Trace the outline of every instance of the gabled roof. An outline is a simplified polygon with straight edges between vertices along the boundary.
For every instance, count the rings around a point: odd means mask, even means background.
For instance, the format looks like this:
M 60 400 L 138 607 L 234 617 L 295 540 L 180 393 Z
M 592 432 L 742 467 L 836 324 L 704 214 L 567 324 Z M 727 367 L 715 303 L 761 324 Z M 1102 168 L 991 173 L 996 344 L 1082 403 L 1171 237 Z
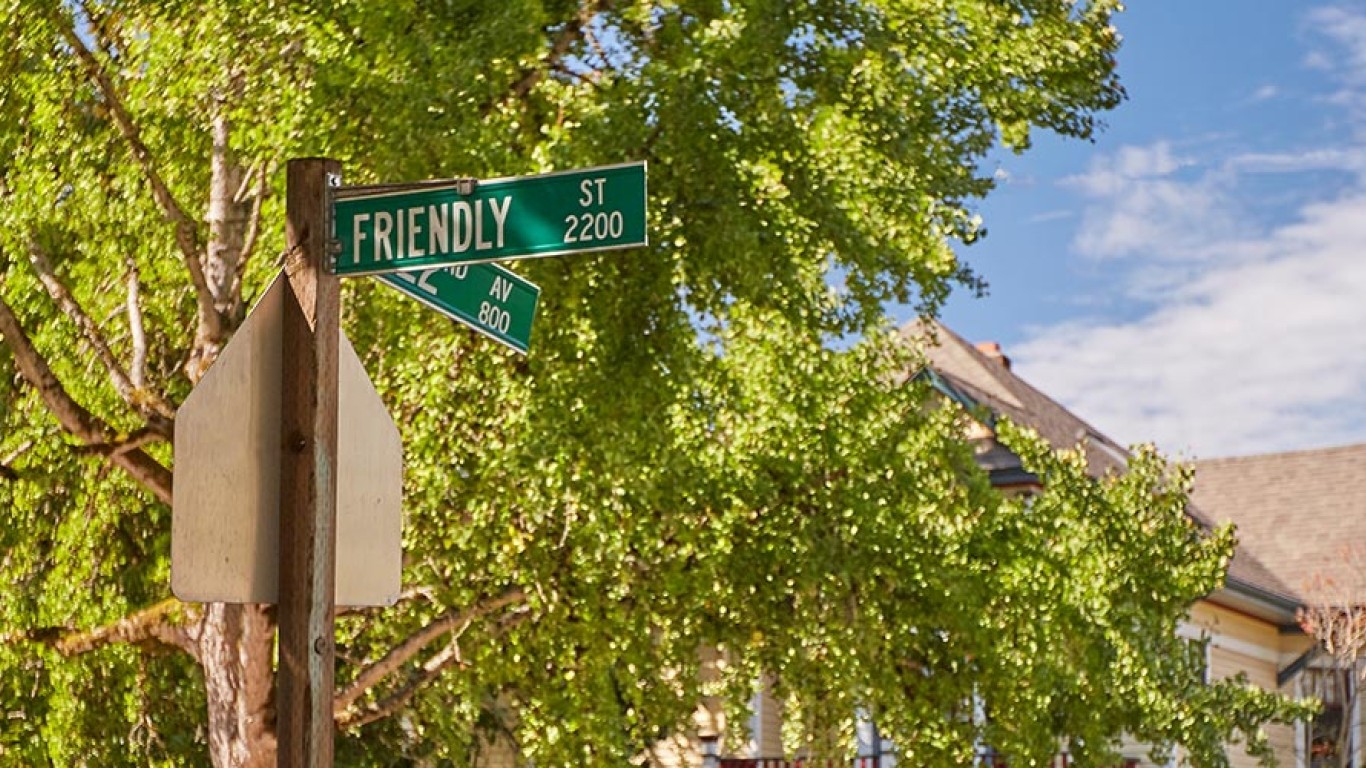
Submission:
M 1333 448 L 1197 461 L 1194 500 L 1207 515 L 1218 522 L 1231 521 L 1237 526 L 1240 546 L 1280 576 L 1287 592 L 1302 602 L 1308 581 L 1316 575 L 1327 575 L 1350 564 L 1344 561 L 1343 546 L 1366 544 L 1366 443 Z
M 939 387 L 965 405 L 985 407 L 993 417 L 1007 416 L 1014 423 L 1034 429 L 1056 449 L 1071 449 L 1082 443 L 1092 476 L 1124 471 L 1129 451 L 1015 374 L 1003 356 L 987 354 L 937 321 L 920 319 L 903 326 L 900 333 L 923 351 Z M 1258 549 L 1241 544 L 1244 535 L 1240 520 L 1231 516 L 1210 516 L 1202 513 L 1205 463 L 1197 465 L 1196 492 L 1187 513 L 1206 529 L 1229 518 L 1239 524 L 1240 544 L 1229 567 L 1228 585 L 1221 595 L 1223 603 L 1282 625 L 1292 622 L 1300 596 L 1258 558 Z M 978 446 L 978 460 L 994 479 L 1026 476 L 1017 458 L 992 438 L 983 437 Z M 1357 517 L 1362 519 L 1361 531 L 1366 534 L 1366 508 L 1358 507 Z M 1358 473 L 1364 487 L 1366 474 Z M 1366 446 L 1361 457 L 1366 461 Z
M 931 320 L 916 320 L 903 327 L 901 333 L 923 350 L 932 369 L 947 381 L 950 386 L 999 417 L 1005 416 L 1015 423 L 1033 428 L 1055 448 L 1070 449 L 1083 442 L 1092 474 L 1101 477 L 1106 471 L 1122 471 L 1127 461 L 1127 450 L 1013 373 L 1002 360 L 990 357 L 939 322 Z

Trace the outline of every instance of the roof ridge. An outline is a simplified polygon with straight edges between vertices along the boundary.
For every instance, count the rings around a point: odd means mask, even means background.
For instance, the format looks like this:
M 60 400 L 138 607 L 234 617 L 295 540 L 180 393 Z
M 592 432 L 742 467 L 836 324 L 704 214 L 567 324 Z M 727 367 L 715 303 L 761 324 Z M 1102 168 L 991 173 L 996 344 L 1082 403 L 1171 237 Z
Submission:
M 957 333 L 937 318 L 931 317 L 918 317 L 905 324 L 901 329 L 904 336 L 913 339 L 917 338 L 916 331 L 924 327 L 933 336 L 924 340 L 932 342 L 934 347 L 945 348 L 945 341 L 952 341 L 955 347 L 966 354 L 972 362 L 995 386 L 989 389 L 973 383 L 973 388 L 993 397 L 1000 399 L 1014 407 L 1023 409 L 1024 405 L 1012 388 L 999 376 L 1000 372 L 1010 373 L 1006 367 L 984 355 L 973 343 Z M 959 375 L 954 377 L 961 380 L 963 376 Z
M 1031 394 L 1047 401 L 1068 414 L 1082 426 L 1081 433 L 1075 437 L 1075 442 L 1081 442 L 1083 438 L 1094 439 L 1108 447 L 1117 450 L 1128 458 L 1130 452 L 1128 448 L 1098 429 L 1087 420 L 1035 386 L 1012 370 L 1006 370 L 1012 380 L 1027 389 Z
M 1197 466 L 1216 463 L 1247 463 L 1273 459 L 1339 453 L 1366 452 L 1366 443 L 1349 443 L 1340 445 L 1272 452 L 1216 457 L 1198 459 L 1194 462 Z
M 1085 439 L 1093 439 L 1107 447 L 1117 450 L 1127 458 L 1129 454 L 1127 447 L 1110 437 L 1075 412 L 1035 386 L 1008 366 L 1003 365 L 984 354 L 976 345 L 941 323 L 937 323 L 939 327 L 962 343 L 962 345 L 991 376 L 997 383 L 1010 390 L 1015 397 L 1017 407 L 1026 407 L 1020 399 L 1017 387 L 1023 387 L 1028 394 L 1046 401 L 1071 417 L 1081 426 L 1080 433 L 1073 438 L 1073 444 L 1078 443 Z

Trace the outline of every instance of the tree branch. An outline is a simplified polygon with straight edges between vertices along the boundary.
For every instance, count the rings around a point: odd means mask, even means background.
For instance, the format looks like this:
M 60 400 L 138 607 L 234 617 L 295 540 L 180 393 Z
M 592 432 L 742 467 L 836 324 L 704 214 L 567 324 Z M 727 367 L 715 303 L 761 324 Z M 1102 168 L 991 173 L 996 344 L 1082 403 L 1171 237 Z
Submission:
M 449 667 L 455 665 L 466 666 L 459 649 L 458 637 L 453 637 L 444 649 L 421 665 L 417 673 L 412 676 L 400 687 L 374 704 L 362 710 L 353 709 L 335 713 L 335 722 L 337 727 L 342 729 L 363 726 L 392 715 L 405 705 L 420 688 L 436 678 Z
M 161 176 L 154 158 L 143 141 L 139 130 L 127 111 L 114 85 L 76 29 L 74 17 L 59 20 L 64 38 L 103 97 L 113 122 L 148 181 L 154 198 L 167 220 L 174 225 L 176 242 L 181 252 L 197 295 L 200 309 L 201 323 L 211 323 L 216 332 L 218 322 L 213 299 L 204 275 L 198 229 L 195 222 L 186 214 Z
M 89 630 L 68 633 L 55 643 L 56 650 L 66 656 L 78 655 L 112 644 L 140 644 L 152 642 L 179 649 L 194 656 L 195 649 L 185 629 L 171 622 L 172 614 L 183 605 L 176 598 L 169 598 L 110 624 Z
M 132 349 L 129 376 L 130 382 L 134 388 L 139 390 L 144 387 L 147 352 L 145 330 L 140 302 L 140 279 L 135 259 L 131 255 L 126 258 L 128 268 L 126 310 L 128 319 Z
M 610 6 L 610 0 L 591 0 L 582 5 L 576 17 L 565 24 L 556 37 L 544 62 L 536 66 L 523 69 L 519 77 L 509 88 L 507 93 L 499 100 L 485 104 L 480 111 L 485 117 L 496 108 L 514 100 L 522 99 L 544 78 L 547 71 L 560 65 L 574 43 L 583 37 L 584 29 L 596 14 L 605 7 Z
M 20 476 L 18 472 L 12 466 L 14 462 L 26 452 L 33 447 L 34 442 L 31 440 L 26 441 L 8 455 L 0 459 L 0 477 L 10 481 L 18 480 Z
M 174 623 L 175 615 L 184 604 L 174 598 L 169 598 L 107 625 L 87 630 L 76 630 L 58 627 L 42 627 L 0 636 L 0 645 L 21 641 L 37 642 L 48 645 L 64 656 L 69 657 L 80 655 L 114 644 L 156 645 L 177 649 L 194 656 L 197 650 L 185 629 Z
M 337 728 L 357 728 L 391 716 L 408 703 L 416 692 L 435 679 L 452 666 L 467 667 L 468 663 L 462 659 L 457 636 L 452 638 L 446 647 L 418 667 L 405 683 L 378 701 L 361 709 L 352 709 L 334 716 Z M 495 636 L 526 620 L 528 614 L 524 612 L 515 616 L 502 618 L 493 632 Z
M 211 124 L 211 167 L 209 203 L 206 218 L 209 230 L 209 241 L 205 256 L 205 273 L 217 312 L 224 317 L 234 315 L 236 297 L 232 295 L 230 288 L 243 252 L 244 234 L 250 213 L 242 200 L 241 191 L 249 181 L 246 170 L 239 164 L 231 145 L 232 123 L 228 116 L 230 100 L 244 88 L 241 76 L 232 74 L 225 93 L 214 93 Z
M 245 271 L 245 267 L 254 249 L 259 235 L 262 203 L 268 192 L 269 188 L 270 169 L 263 166 L 258 171 L 256 187 L 252 193 L 252 207 L 250 211 L 236 274 L 240 275 Z
M 83 445 L 78 448 L 78 452 L 108 457 L 140 448 L 151 443 L 163 440 L 167 438 L 154 430 L 147 427 L 129 434 L 109 443 L 99 443 Z
M 108 374 L 115 389 L 126 404 L 145 419 L 153 430 L 168 438 L 173 434 L 174 409 L 158 396 L 135 386 L 129 375 L 118 362 L 95 323 L 84 311 L 65 285 L 57 278 L 47 256 L 36 242 L 29 242 L 30 260 L 39 278 L 56 304 L 74 324 Z M 135 304 L 135 293 L 130 286 L 130 307 Z M 141 331 L 139 310 L 137 314 L 139 336 Z
M 73 399 L 63 387 L 44 358 L 31 343 L 9 305 L 0 296 L 0 335 L 9 345 L 20 373 L 37 392 L 64 430 L 88 445 L 115 443 L 113 429 Z M 107 460 L 123 469 L 164 503 L 170 504 L 172 499 L 172 476 L 170 471 L 141 449 L 134 449 L 110 453 Z
M 521 588 L 512 588 L 495 597 L 489 598 L 461 611 L 449 611 L 426 625 L 388 652 L 385 656 L 361 670 L 359 674 L 335 696 L 333 708 L 339 722 L 354 717 L 346 711 L 366 692 L 409 661 L 427 646 L 449 632 L 454 632 L 456 639 L 476 620 L 502 608 L 525 601 L 526 595 Z
M 255 190 L 252 196 L 252 204 L 247 223 L 240 256 L 237 262 L 230 289 L 232 294 L 240 297 L 242 293 L 242 282 L 246 268 L 254 252 L 259 235 L 263 201 L 269 190 L 269 179 L 273 169 L 271 164 L 265 162 L 257 169 Z

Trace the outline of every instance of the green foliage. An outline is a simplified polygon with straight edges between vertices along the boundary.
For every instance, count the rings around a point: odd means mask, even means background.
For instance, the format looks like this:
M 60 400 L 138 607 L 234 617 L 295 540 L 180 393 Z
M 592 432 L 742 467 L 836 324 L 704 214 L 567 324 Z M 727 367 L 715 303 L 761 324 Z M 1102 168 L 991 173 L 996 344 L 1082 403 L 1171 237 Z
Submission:
M 994 618 L 992 631 L 1008 633 L 996 661 L 1004 667 L 983 679 L 982 691 L 994 714 L 987 741 L 1009 753 L 1042 754 L 1057 744 L 1018 724 L 1050 722 L 1053 737 L 1064 736 L 1077 764 L 1112 764 L 1117 734 L 1124 733 L 1156 746 L 1159 754 L 1180 743 L 1193 765 L 1226 766 L 1225 744 L 1243 742 L 1253 754 L 1266 753 L 1263 723 L 1306 716 L 1311 710 L 1232 678 L 1206 685 L 1204 643 L 1178 638 L 1177 625 L 1193 601 L 1221 587 L 1234 544 L 1231 526 L 1203 531 L 1185 512 L 1192 474 L 1189 468 L 1169 466 L 1150 445 L 1136 447 L 1124 474 L 1090 478 L 1082 451 L 1054 452 L 1038 437 L 1003 423 L 1001 437 L 1045 487 L 1038 494 L 1010 499 L 1003 507 L 994 540 L 1011 543 L 1008 556 L 997 561 L 1000 584 L 986 615 Z
M 873 711 L 913 764 L 955 764 L 980 737 L 1031 760 L 1070 736 L 1077 756 L 1099 762 L 1121 730 L 1215 754 L 1217 741 L 1287 709 L 1232 685 L 1204 688 L 1173 627 L 1189 602 L 1218 584 L 1230 545 L 1226 531 L 1201 539 L 1180 514 L 1181 486 L 1146 452 L 1128 476 L 1098 485 L 1024 435 L 1011 441 L 1050 482 L 1032 502 L 997 497 L 958 438 L 963 422 L 901 376 L 915 361 L 882 331 L 884 301 L 914 302 L 932 313 L 956 284 L 976 282 L 951 248 L 983 233 L 971 206 L 991 185 L 977 164 L 997 143 L 1023 150 L 1038 127 L 1085 140 L 1122 94 L 1114 75 L 1113 0 L 720 2 L 573 3 L 562 0 L 301 3 L 5 0 L 0 25 L 8 44 L 0 56 L 0 292 L 70 395 L 121 435 L 144 427 L 26 261 L 38 247 L 125 366 L 136 347 L 125 284 L 137 273 L 146 335 L 146 393 L 179 404 L 192 387 L 183 367 L 197 351 L 197 302 L 167 209 L 153 194 L 159 177 L 207 244 L 213 123 L 228 120 L 229 154 L 251 185 L 266 178 L 257 251 L 221 312 L 229 329 L 274 272 L 283 240 L 281 163 L 290 156 L 338 157 L 349 183 L 518 174 L 638 159 L 650 161 L 650 248 L 518 264 L 544 290 L 530 355 L 522 360 L 368 280 L 346 284 L 345 327 L 402 430 L 405 449 L 405 582 L 415 596 L 394 609 L 351 613 L 339 623 L 340 684 L 434 618 L 519 589 L 526 600 L 469 624 L 413 660 L 448 665 L 395 715 L 340 734 L 339 763 L 376 765 L 465 763 L 501 734 L 539 764 L 622 764 L 683 725 L 705 693 L 743 704 L 760 673 L 774 674 L 799 742 L 833 750 L 856 706 Z M 206 763 L 203 677 L 187 656 L 117 645 L 68 659 L 48 648 L 52 634 L 105 625 L 168 595 L 169 511 L 60 427 L 34 390 L 18 381 L 11 345 L 0 345 L 0 454 L 16 478 L 0 479 L 0 571 L 10 588 L 0 606 L 0 764 L 190 765 Z M 64 31 L 75 28 L 116 94 L 100 88 Z M 413 665 L 361 698 L 362 707 L 401 690 Z M 704 648 L 724 652 L 717 679 L 696 674 Z M 974 692 L 992 702 L 989 726 L 971 718 Z M 136 152 L 117 111 L 126 112 L 146 153 Z M 145 449 L 169 467 L 168 445 Z M 866 339 L 836 350 L 832 338 Z

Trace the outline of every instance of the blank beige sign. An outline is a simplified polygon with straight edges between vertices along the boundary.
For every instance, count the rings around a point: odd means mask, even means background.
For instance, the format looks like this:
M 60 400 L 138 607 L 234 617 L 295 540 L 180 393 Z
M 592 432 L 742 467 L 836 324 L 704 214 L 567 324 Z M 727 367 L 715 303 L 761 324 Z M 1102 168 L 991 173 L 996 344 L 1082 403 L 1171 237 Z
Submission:
M 281 334 L 284 282 L 277 278 L 176 414 L 175 441 L 171 589 L 180 600 L 202 602 L 275 603 L 278 597 Z M 344 332 L 339 345 L 336 602 L 344 606 L 390 605 L 396 600 L 400 590 L 401 544 L 402 450 L 399 433 Z

